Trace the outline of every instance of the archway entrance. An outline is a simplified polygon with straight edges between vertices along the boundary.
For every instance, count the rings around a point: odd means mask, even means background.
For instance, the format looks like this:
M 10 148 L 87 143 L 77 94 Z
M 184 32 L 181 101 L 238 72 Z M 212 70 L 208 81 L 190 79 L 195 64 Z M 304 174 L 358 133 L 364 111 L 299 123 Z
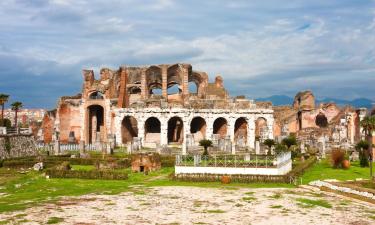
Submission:
M 145 123 L 145 142 L 150 143 L 160 143 L 161 124 L 159 120 L 158 119 L 154 117 L 151 117 L 147 119 Z
M 172 117 L 168 122 L 168 143 L 169 143 L 173 142 L 182 143 L 183 139 L 183 122 L 181 118 L 179 117 Z
M 93 143 L 97 141 L 102 141 L 104 138 L 104 109 L 102 106 L 96 105 L 92 105 L 87 108 L 88 112 L 88 141 L 89 143 Z
M 328 120 L 326 116 L 322 113 L 320 113 L 316 116 L 315 123 L 316 125 L 321 128 L 326 128 L 328 125 Z
M 243 146 L 247 144 L 248 124 L 246 118 L 242 117 L 241 117 L 236 120 L 234 130 L 234 139 L 236 144 L 239 145 Z
M 225 137 L 227 134 L 227 120 L 225 118 L 219 117 L 214 121 L 213 128 L 213 134 L 219 134 L 220 139 L 221 138 L 225 138 Z
M 132 141 L 134 137 L 138 137 L 138 132 L 137 121 L 134 117 L 130 116 L 125 116 L 122 122 L 121 130 L 122 138 L 122 143 L 125 144 Z
M 262 118 L 258 118 L 255 123 L 255 135 L 256 139 L 261 139 L 259 140 L 263 141 L 263 139 L 267 138 L 267 121 L 266 119 L 261 117 Z
M 201 117 L 196 117 L 192 119 L 190 126 L 190 132 L 193 136 L 195 142 L 199 142 L 201 140 L 205 138 L 206 134 L 206 127 L 207 129 L 206 121 Z

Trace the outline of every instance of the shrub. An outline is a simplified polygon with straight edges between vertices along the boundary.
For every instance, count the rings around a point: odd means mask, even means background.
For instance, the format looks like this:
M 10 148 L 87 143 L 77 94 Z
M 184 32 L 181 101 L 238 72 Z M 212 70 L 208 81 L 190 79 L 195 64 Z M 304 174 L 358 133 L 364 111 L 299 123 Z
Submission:
M 46 169 L 46 174 L 52 178 L 69 178 L 90 179 L 96 179 L 117 180 L 121 180 L 128 179 L 128 174 L 124 172 L 120 171 L 108 170 L 87 170 L 89 171 L 81 170 L 64 170 L 48 169 L 47 171 Z
M 59 164 L 56 168 L 56 169 L 62 171 L 66 171 L 71 170 L 71 166 L 69 162 L 67 161 L 62 162 L 60 165 Z
M 208 147 L 212 146 L 212 141 L 207 139 L 201 139 L 203 140 L 199 141 L 199 145 L 204 147 L 204 150 L 203 155 L 208 155 Z
M 331 154 L 332 166 L 335 168 L 342 168 L 343 161 L 345 160 L 345 151 L 341 149 L 333 149 Z
M 174 167 L 175 165 L 175 156 L 161 156 L 161 166 L 164 167 Z
M 288 150 L 286 146 L 281 144 L 276 144 L 275 147 L 275 153 L 278 154 L 284 152 L 286 152 Z

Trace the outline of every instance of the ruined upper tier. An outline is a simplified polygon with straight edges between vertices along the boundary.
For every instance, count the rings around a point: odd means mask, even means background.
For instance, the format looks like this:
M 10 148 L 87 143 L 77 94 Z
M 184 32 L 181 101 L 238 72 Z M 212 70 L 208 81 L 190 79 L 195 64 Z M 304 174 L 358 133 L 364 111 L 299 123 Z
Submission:
M 96 81 L 93 70 L 83 70 L 84 81 L 82 94 L 82 98 L 87 100 L 110 99 L 113 106 L 121 108 L 136 107 L 154 107 L 179 106 L 193 108 L 228 108 L 247 109 L 256 107 L 255 103 L 242 97 L 231 99 L 228 94 L 223 85 L 223 78 L 217 75 L 214 83 L 209 83 L 207 73 L 203 72 L 193 71 L 191 64 L 176 63 L 178 64 L 166 64 L 134 67 L 122 66 L 117 70 L 113 70 L 106 68 L 100 69 L 100 78 Z

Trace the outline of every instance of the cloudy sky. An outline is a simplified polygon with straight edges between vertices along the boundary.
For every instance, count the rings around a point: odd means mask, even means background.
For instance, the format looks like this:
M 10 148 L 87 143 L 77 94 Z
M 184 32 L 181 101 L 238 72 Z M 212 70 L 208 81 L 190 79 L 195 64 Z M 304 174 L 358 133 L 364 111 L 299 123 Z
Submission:
M 375 100 L 375 1 L 371 0 L 287 0 L 231 0 L 192 0 L 186 1 L 158 0 L 0 0 L 0 93 L 9 93 L 11 97 L 10 101 L 23 101 L 26 107 L 39 107 L 54 108 L 59 96 L 76 94 L 81 90 L 82 82 L 81 69 L 92 68 L 97 72 L 100 67 L 117 68 L 121 65 L 139 65 L 180 62 L 191 63 L 196 70 L 208 72 L 212 80 L 216 74 L 221 74 L 231 95 L 244 94 L 251 98 L 265 97 L 276 94 L 294 95 L 298 90 L 309 89 L 313 90 L 318 98 L 331 97 L 346 99 L 365 97 Z

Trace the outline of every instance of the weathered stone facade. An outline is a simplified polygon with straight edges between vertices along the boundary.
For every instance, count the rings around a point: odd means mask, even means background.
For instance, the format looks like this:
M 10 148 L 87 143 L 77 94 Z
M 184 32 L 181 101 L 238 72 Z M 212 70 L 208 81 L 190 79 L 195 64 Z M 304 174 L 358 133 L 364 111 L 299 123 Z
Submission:
M 295 133 L 301 142 L 307 144 L 317 146 L 324 148 L 329 145 L 337 147 L 348 147 L 352 146 L 364 137 L 360 127 L 359 122 L 364 118 L 367 113 L 367 109 L 355 109 L 349 106 L 343 107 L 339 107 L 333 103 L 322 103 L 317 106 L 315 101 L 315 97 L 311 91 L 299 92 L 294 98 L 294 102 L 292 106 L 273 106 L 275 115 L 274 134 L 276 137 L 281 136 L 285 136 L 291 133 Z
M 0 135 L 0 159 L 14 158 L 19 157 L 29 156 L 33 156 L 37 155 L 37 152 L 35 143 L 34 138 L 32 134 L 28 135 L 18 134 L 10 134 L 6 135 Z
M 47 115 L 50 119 L 54 120 L 54 131 L 58 133 L 61 142 L 65 143 L 73 140 L 77 143 L 82 140 L 86 143 L 107 142 L 113 138 L 117 145 L 126 145 L 130 142 L 136 141 L 147 147 L 155 147 L 167 145 L 179 145 L 186 150 L 186 146 L 197 146 L 199 141 L 204 138 L 212 139 L 217 142 L 230 142 L 230 146 L 241 146 L 250 149 L 254 148 L 256 136 L 260 138 L 273 138 L 273 111 L 271 105 L 258 104 L 243 97 L 230 98 L 225 88 L 222 77 L 217 75 L 214 83 L 209 83 L 207 73 L 194 71 L 191 65 L 178 63 L 171 65 L 166 64 L 138 67 L 121 66 L 117 71 L 105 68 L 100 70 L 100 79 L 96 80 L 92 70 L 83 70 L 84 82 L 82 92 L 75 96 L 60 98 L 55 116 Z

